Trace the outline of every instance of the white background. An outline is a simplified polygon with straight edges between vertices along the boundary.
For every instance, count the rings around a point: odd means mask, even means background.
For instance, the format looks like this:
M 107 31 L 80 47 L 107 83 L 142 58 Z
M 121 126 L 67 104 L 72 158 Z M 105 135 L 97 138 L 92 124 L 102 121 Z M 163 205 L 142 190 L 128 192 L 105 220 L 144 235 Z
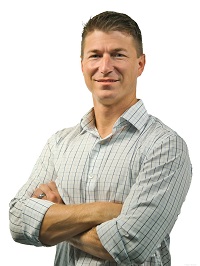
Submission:
M 200 21 L 198 1 L 171 0 L 167 1 L 154 0 L 126 1 L 110 0 L 60 1 L 30 0 L 18 1 L 1 0 L 0 5 L 0 119 L 1 130 L 0 135 L 1 147 L 0 151 L 1 171 L 1 205 L 0 222 L 1 238 L 0 243 L 1 265 L 18 265 L 22 266 L 43 265 L 53 265 L 55 248 L 38 248 L 15 243 L 10 236 L 8 216 L 8 206 L 10 201 L 29 176 L 33 166 L 48 138 L 58 130 L 77 124 L 82 116 L 92 105 L 91 96 L 84 84 L 80 67 L 80 47 L 82 24 L 92 16 L 102 11 L 109 10 L 117 11 L 126 13 L 138 22 L 143 34 L 144 50 L 147 60 L 145 71 L 138 81 L 138 98 L 142 98 L 149 113 L 156 116 L 179 133 L 187 142 L 193 166 L 193 181 L 181 213 L 171 234 L 171 244 L 172 266 L 200 266 L 199 251 L 200 224 L 198 216 L 199 208 L 200 183 L 198 179 L 199 175 L 199 116 L 200 112 L 198 92 L 200 88 L 199 75 L 200 46 L 199 29 Z

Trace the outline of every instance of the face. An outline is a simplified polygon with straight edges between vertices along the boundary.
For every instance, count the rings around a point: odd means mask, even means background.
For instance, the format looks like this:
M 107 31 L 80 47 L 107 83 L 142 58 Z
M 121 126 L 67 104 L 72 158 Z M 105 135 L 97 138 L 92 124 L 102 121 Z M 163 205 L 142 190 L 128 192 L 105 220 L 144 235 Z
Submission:
M 138 76 L 142 75 L 145 63 L 145 56 L 143 55 L 138 58 L 134 43 L 133 37 L 124 33 L 118 31 L 114 31 L 107 33 L 100 31 L 95 31 L 88 34 L 85 40 L 81 65 L 82 63 L 82 70 L 86 84 L 93 96 L 94 106 L 98 104 L 109 105 L 117 104 L 124 105 L 129 105 L 130 102 L 136 100 L 136 85 Z

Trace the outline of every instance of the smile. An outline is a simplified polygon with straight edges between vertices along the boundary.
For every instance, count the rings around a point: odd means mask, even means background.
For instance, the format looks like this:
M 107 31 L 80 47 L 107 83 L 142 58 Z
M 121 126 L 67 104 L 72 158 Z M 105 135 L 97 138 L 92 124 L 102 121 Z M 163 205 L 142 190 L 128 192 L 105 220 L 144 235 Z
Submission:
M 106 83 L 107 82 L 108 83 L 113 82 L 117 82 L 119 80 L 108 79 L 104 80 L 106 79 L 98 79 L 100 80 L 96 80 L 94 81 Z

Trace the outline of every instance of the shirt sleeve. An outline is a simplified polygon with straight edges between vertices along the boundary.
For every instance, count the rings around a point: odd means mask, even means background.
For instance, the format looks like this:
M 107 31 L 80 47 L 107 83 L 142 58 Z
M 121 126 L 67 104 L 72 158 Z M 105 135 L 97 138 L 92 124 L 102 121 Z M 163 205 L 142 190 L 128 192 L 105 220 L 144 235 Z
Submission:
M 54 158 L 53 151 L 56 145 L 55 136 L 52 136 L 48 141 L 43 150 L 35 165 L 31 174 L 28 180 L 25 185 L 21 188 L 15 197 L 11 200 L 10 205 L 10 210 L 9 214 L 10 222 L 10 229 L 13 239 L 17 242 L 24 244 L 30 245 L 41 246 L 42 244 L 39 240 L 39 232 L 41 225 L 43 219 L 45 214 L 48 209 L 53 203 L 49 201 L 31 198 L 32 195 L 36 188 L 41 184 L 47 183 L 51 181 L 56 179 L 57 175 L 54 166 Z
M 110 253 L 117 263 L 124 265 L 128 265 L 132 263 L 143 264 L 161 245 L 161 243 L 171 231 L 178 216 L 188 191 L 191 181 L 191 165 L 186 144 L 178 135 L 168 137 L 151 147 L 145 155 L 137 179 L 124 203 L 122 211 L 119 217 L 110 221 L 103 223 L 97 227 L 97 232 L 101 242 L 105 249 Z

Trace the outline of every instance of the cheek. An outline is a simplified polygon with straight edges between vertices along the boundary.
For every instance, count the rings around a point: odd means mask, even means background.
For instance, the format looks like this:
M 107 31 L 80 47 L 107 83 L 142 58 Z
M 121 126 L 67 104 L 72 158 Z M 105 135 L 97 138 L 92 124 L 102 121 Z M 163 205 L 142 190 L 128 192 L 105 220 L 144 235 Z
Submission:
M 129 68 L 133 70 L 131 71 L 130 71 L 129 75 L 132 79 L 136 79 L 138 76 L 138 72 L 139 70 L 137 65 L 133 65 Z
M 82 71 L 86 73 L 88 74 L 86 75 L 91 75 L 97 71 L 98 71 L 99 65 L 99 60 L 90 60 L 88 61 L 83 63 L 82 66 Z
M 97 72 L 98 72 L 98 70 L 90 67 L 88 67 L 84 69 L 83 73 L 85 80 L 88 79 L 86 80 L 91 80 L 92 82 L 92 80 Z

